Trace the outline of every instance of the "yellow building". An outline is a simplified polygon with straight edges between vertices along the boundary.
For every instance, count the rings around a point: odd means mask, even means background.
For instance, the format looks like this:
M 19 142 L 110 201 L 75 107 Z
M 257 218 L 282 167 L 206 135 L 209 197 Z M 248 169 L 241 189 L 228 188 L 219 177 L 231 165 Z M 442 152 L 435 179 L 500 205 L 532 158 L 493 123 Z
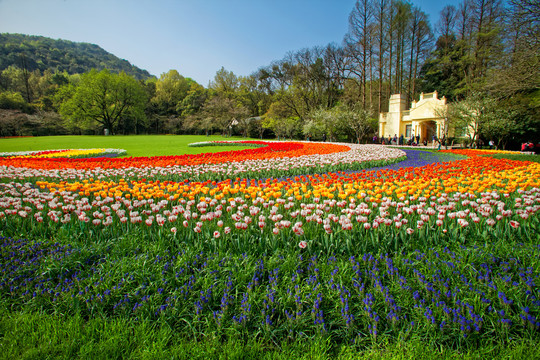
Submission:
M 379 120 L 379 137 L 385 137 L 385 138 L 403 135 L 407 139 L 419 135 L 421 143 L 424 141 L 431 142 L 434 134 L 441 139 L 444 134 L 444 119 L 443 117 L 447 109 L 447 104 L 445 96 L 438 100 L 437 92 L 422 94 L 418 102 L 414 100 L 411 104 L 410 109 L 407 109 L 406 99 L 400 94 L 391 95 L 389 102 L 389 111 L 385 113 L 380 113 Z

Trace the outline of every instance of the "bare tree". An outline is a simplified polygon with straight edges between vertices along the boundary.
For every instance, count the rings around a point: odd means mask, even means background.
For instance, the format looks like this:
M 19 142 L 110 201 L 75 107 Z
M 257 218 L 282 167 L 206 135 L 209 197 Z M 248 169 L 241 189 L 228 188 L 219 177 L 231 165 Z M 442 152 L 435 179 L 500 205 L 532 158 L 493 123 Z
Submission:
M 458 39 L 466 41 L 468 43 L 473 31 L 472 29 L 473 25 L 471 12 L 473 7 L 472 2 L 474 0 L 463 0 L 460 4 L 457 11 L 456 16 L 456 25 L 458 29 Z
M 416 97 L 416 78 L 417 80 L 420 65 L 429 55 L 429 53 L 433 45 L 433 36 L 427 15 L 418 8 L 414 7 L 412 12 L 411 25 L 410 55 L 409 66 L 408 91 L 409 99 Z
M 499 66 L 493 71 L 491 71 L 489 80 L 486 85 L 488 89 L 499 96 L 508 98 L 519 92 L 536 90 L 540 89 L 540 73 L 538 70 L 540 67 L 540 3 L 528 0 L 512 0 L 507 11 L 506 22 L 507 48 L 505 54 L 499 58 Z
M 445 53 L 448 49 L 452 40 L 455 35 L 455 29 L 457 18 L 458 13 L 456 8 L 452 5 L 447 5 L 441 10 L 439 19 L 436 25 L 436 30 L 439 35 L 439 43 Z
M 374 16 L 376 23 L 376 31 L 374 35 L 375 48 L 375 52 L 374 52 L 377 63 L 378 85 L 378 104 L 377 108 L 379 113 L 383 110 L 382 103 L 383 105 L 383 89 L 384 73 L 387 60 L 388 44 L 386 33 L 386 24 L 388 20 L 388 10 L 390 6 L 390 0 L 377 0 L 374 4 Z
M 349 31 L 345 37 L 346 48 L 350 63 L 349 71 L 360 79 L 360 88 L 361 92 L 362 106 L 366 106 L 368 76 L 372 46 L 371 42 L 373 38 L 372 34 L 373 28 L 371 25 L 373 18 L 373 9 L 370 0 L 357 0 L 353 9 L 349 17 Z

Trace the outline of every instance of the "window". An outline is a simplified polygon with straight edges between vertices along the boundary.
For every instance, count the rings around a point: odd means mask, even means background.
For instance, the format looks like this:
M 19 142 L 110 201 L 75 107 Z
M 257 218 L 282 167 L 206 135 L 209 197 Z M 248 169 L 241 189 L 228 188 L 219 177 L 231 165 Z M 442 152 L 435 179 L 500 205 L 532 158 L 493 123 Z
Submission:
M 412 125 L 406 125 L 406 132 L 405 137 L 410 138 L 412 134 Z

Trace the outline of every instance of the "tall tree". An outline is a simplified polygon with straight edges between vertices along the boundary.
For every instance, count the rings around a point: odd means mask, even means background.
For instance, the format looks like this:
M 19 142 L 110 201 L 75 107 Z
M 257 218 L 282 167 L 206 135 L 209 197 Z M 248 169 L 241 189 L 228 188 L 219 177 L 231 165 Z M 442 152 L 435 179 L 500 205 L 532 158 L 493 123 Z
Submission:
M 152 100 L 156 105 L 162 115 L 171 115 L 176 114 L 178 106 L 188 94 L 188 93 L 192 85 L 197 83 L 192 79 L 183 77 L 177 70 L 170 70 L 166 73 L 163 73 L 157 81 L 156 86 L 155 94 Z
M 473 15 L 472 19 L 474 32 L 473 47 L 473 58 L 471 75 L 472 77 L 471 82 L 484 76 L 493 63 L 501 53 L 500 52 L 502 43 L 500 34 L 501 26 L 500 22 L 502 14 L 502 6 L 500 0 L 473 0 L 472 5 Z
M 388 19 L 388 10 L 390 6 L 390 0 L 377 0 L 374 6 L 375 10 L 374 15 L 376 23 L 375 42 L 375 56 L 377 63 L 378 85 L 378 113 L 382 112 L 383 108 L 383 99 L 389 98 L 384 96 L 384 92 L 383 88 L 385 65 L 387 61 L 388 43 L 386 33 L 386 26 Z
M 414 7 L 412 12 L 411 23 L 411 30 L 409 70 L 408 87 L 408 99 L 416 98 L 417 92 L 417 88 L 416 84 L 419 73 L 420 66 L 425 62 L 433 45 L 433 36 L 427 15 L 418 8 Z
M 224 67 L 217 71 L 214 77 L 213 81 L 210 81 L 209 88 L 215 91 L 219 94 L 231 98 L 233 98 L 240 85 L 238 77 L 231 71 L 227 71 Z
M 473 34 L 473 23 L 472 18 L 473 0 L 463 0 L 459 5 L 457 10 L 456 17 L 457 34 L 458 40 L 462 40 L 468 44 Z
M 411 4 L 401 1 L 395 1 L 394 5 L 396 9 L 395 13 L 393 29 L 395 34 L 394 38 L 395 44 L 395 70 L 394 72 L 395 76 L 393 92 L 396 93 L 402 93 L 405 89 L 403 83 L 405 76 L 404 71 L 407 47 L 405 45 L 406 40 L 408 37 L 409 26 L 411 18 Z
M 366 107 L 367 91 L 367 87 L 369 72 L 371 54 L 373 47 L 372 43 L 373 37 L 372 33 L 374 29 L 371 25 L 373 20 L 373 8 L 370 0 L 357 0 L 354 7 L 349 16 L 349 30 L 345 37 L 345 41 L 348 58 L 350 59 L 348 68 L 349 72 L 353 74 L 360 80 L 360 84 L 359 88 L 361 92 L 362 107 Z
M 246 107 L 239 103 L 222 95 L 217 95 L 207 100 L 202 109 L 205 119 L 211 119 L 215 127 L 219 129 L 223 135 L 230 133 L 232 127 L 238 123 L 238 119 L 243 119 L 249 116 L 249 111 Z
M 452 104 L 449 111 L 450 119 L 450 126 L 457 136 L 468 136 L 470 146 L 475 146 L 481 138 L 487 141 L 495 139 L 499 146 L 505 143 L 509 135 L 519 130 L 520 126 L 515 120 L 512 111 L 498 103 L 494 98 L 485 93 L 479 93 L 475 92 L 466 99 Z
M 540 90 L 540 73 L 538 70 L 540 67 L 540 3 L 528 0 L 512 0 L 507 10 L 506 25 L 506 42 L 507 48 L 503 55 L 499 59 L 498 67 L 492 72 L 487 86 L 491 91 L 503 97 L 508 98 L 518 93 L 531 93 Z
M 177 111 L 181 116 L 185 116 L 194 115 L 200 111 L 207 99 L 209 95 L 209 91 L 202 86 L 196 83 L 192 83 L 190 89 L 187 94 L 187 96 L 183 98 L 182 102 L 177 105 Z
M 439 35 L 439 45 L 444 55 L 446 55 L 451 43 L 452 43 L 456 36 L 456 30 L 455 32 L 457 17 L 457 9 L 452 5 L 447 5 L 441 10 L 439 19 L 436 25 L 436 30 Z
M 125 73 L 114 74 L 106 70 L 99 71 L 93 70 L 88 73 L 82 75 L 79 84 L 75 86 L 69 85 L 64 90 L 62 94 L 65 99 L 60 106 L 60 113 L 72 124 L 77 124 L 90 127 L 97 123 L 109 131 L 114 132 L 119 121 L 125 117 L 142 120 L 145 116 L 144 112 L 146 99 L 144 90 L 139 82 Z

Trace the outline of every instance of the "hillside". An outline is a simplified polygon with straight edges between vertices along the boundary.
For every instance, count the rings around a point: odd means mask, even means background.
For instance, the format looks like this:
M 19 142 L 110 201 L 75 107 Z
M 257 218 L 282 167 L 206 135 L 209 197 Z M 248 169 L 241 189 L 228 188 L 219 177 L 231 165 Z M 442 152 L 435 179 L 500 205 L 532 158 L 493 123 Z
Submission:
M 86 43 L 80 43 L 64 40 L 55 40 L 47 37 L 2 33 L 0 37 L 0 72 L 11 65 L 23 68 L 26 61 L 26 68 L 30 71 L 38 69 L 42 71 L 48 69 L 61 72 L 66 71 L 70 74 L 87 72 L 93 68 L 100 70 L 106 68 L 114 72 L 119 72 L 123 71 L 139 79 L 145 79 L 151 77 L 149 73 L 106 51 L 97 45 Z

